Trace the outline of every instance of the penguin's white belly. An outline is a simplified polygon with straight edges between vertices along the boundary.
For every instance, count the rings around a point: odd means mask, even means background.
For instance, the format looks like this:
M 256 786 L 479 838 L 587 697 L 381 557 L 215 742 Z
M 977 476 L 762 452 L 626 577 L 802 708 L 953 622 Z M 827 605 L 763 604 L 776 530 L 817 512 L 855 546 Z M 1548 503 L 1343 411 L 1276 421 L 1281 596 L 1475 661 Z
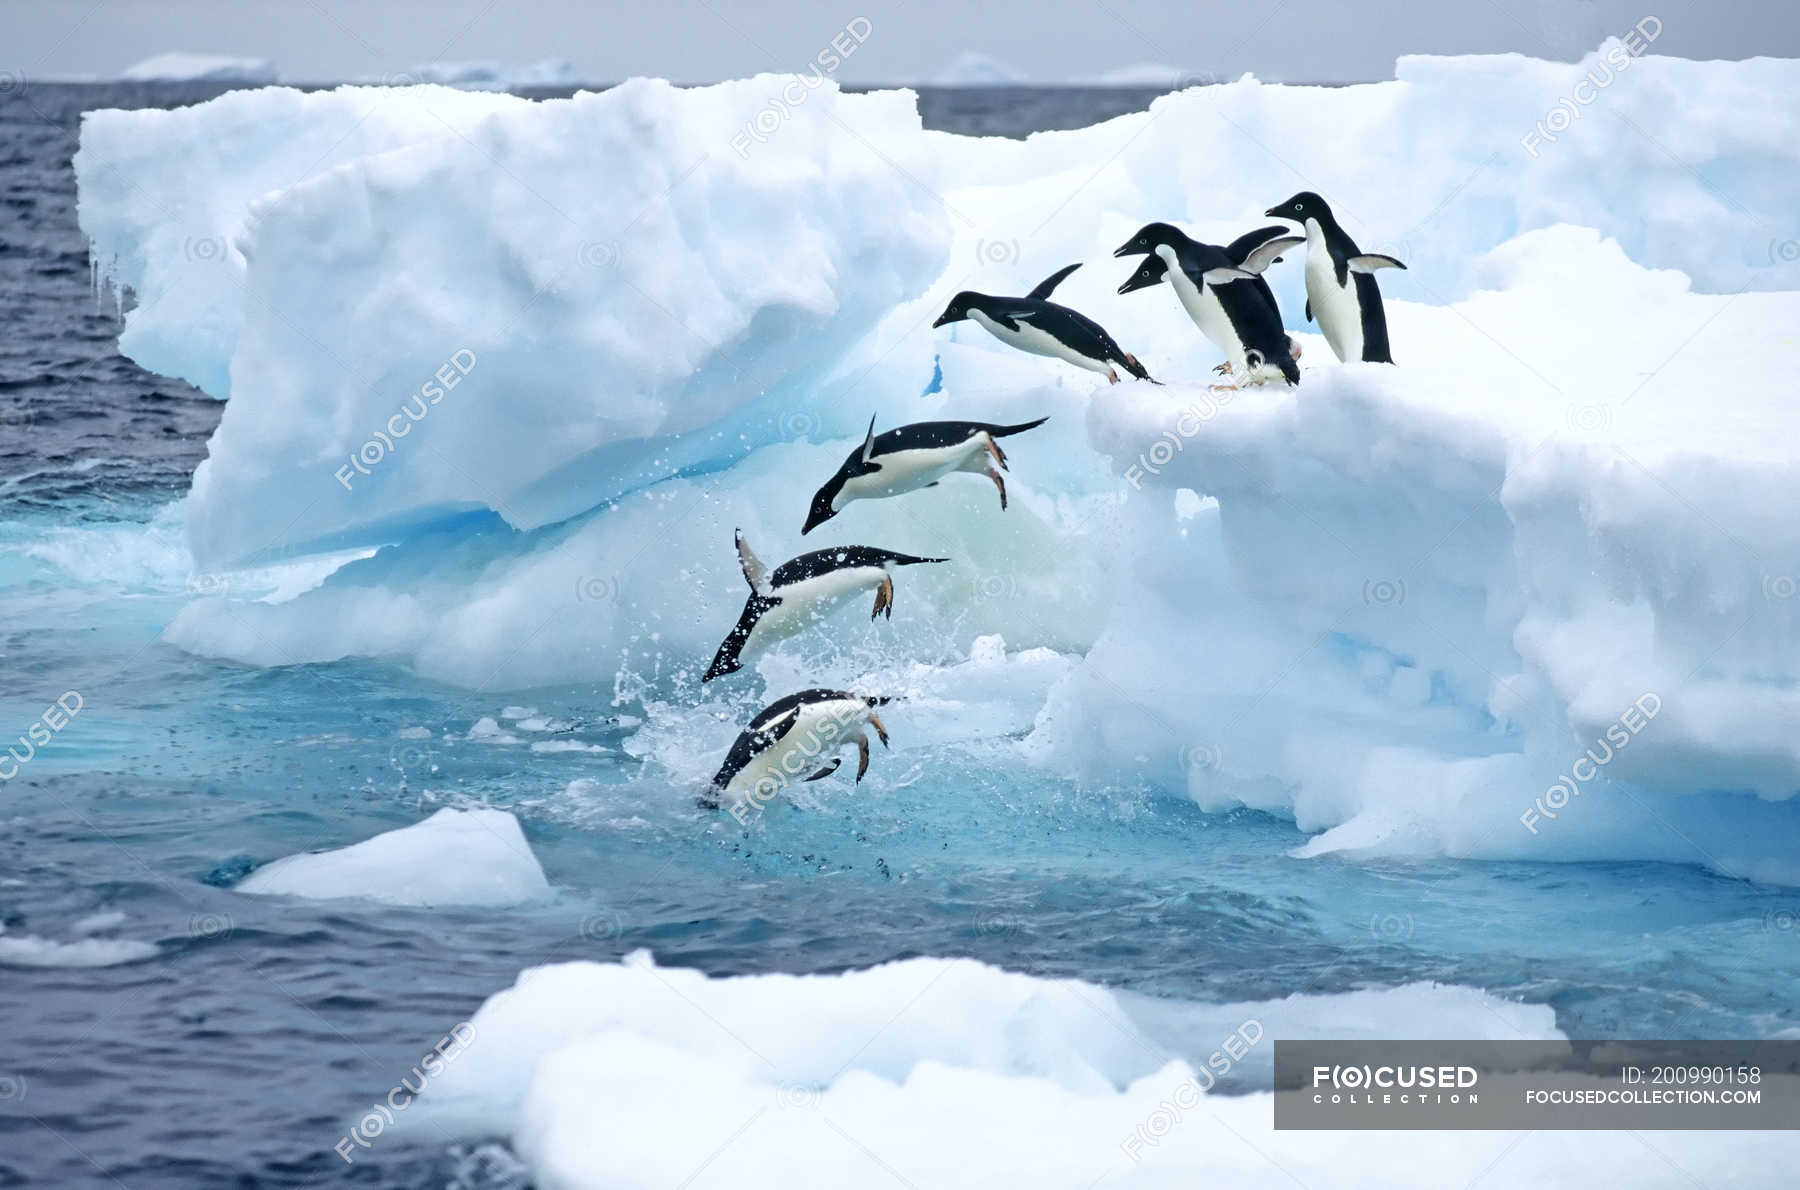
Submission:
M 781 738 L 754 758 L 727 783 L 726 793 L 742 797 L 754 793 L 761 802 L 791 785 L 801 782 L 825 766 L 836 751 L 860 731 L 868 719 L 869 707 L 859 700 L 833 700 L 801 706 Z
M 1245 370 L 1245 350 L 1212 286 L 1196 286 L 1183 270 L 1172 265 L 1168 274 L 1179 300 L 1199 330 L 1225 353 L 1234 370 L 1241 372 Z
M 1061 359 L 1086 369 L 1104 374 L 1112 370 L 1107 363 L 1083 355 L 1044 330 L 1025 320 L 1018 320 L 1019 329 L 1015 331 L 978 310 L 970 310 L 971 319 L 1001 341 L 1015 348 L 1037 355 Z
M 888 575 L 882 567 L 863 566 L 845 568 L 809 578 L 776 589 L 773 594 L 780 602 L 757 619 L 740 653 L 742 657 L 799 632 L 836 611 L 857 594 L 876 589 Z
M 976 434 L 965 442 L 943 447 L 906 450 L 881 455 L 876 460 L 880 470 L 850 478 L 843 485 L 840 500 L 883 498 L 922 488 L 957 470 L 983 471 L 985 467 L 968 465 L 985 454 L 984 434 Z
M 1363 333 L 1361 312 L 1354 285 L 1354 276 L 1346 271 L 1346 285 L 1338 284 L 1329 251 L 1321 246 L 1315 250 L 1309 243 L 1305 275 L 1307 295 L 1315 318 L 1334 353 L 1341 362 L 1361 361 L 1363 353 Z

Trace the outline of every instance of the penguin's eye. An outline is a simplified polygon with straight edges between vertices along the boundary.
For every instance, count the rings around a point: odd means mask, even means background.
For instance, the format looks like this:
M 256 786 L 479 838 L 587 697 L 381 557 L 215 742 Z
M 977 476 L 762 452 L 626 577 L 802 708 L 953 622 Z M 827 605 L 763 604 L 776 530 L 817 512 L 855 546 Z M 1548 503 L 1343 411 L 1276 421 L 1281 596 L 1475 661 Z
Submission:
M 1299 211 L 1303 209 L 1303 203 L 1294 203 L 1294 210 Z

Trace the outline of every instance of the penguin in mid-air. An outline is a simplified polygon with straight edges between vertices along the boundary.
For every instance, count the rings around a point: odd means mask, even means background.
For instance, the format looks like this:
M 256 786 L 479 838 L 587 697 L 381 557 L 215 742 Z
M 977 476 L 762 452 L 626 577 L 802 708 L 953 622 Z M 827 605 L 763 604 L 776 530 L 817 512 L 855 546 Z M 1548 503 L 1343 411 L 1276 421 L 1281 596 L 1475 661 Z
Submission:
M 1255 284 L 1261 272 L 1287 249 L 1300 242 L 1298 237 L 1270 237 L 1248 252 L 1241 264 L 1233 261 L 1223 248 L 1194 240 L 1170 224 L 1158 222 L 1146 225 L 1113 254 L 1117 257 L 1140 254 L 1156 256 L 1182 305 L 1202 333 L 1225 353 L 1238 384 L 1259 384 L 1278 378 L 1290 385 L 1298 385 L 1301 377 L 1271 293 Z M 1144 287 L 1136 274 L 1119 288 L 1121 293 Z
M 1407 268 L 1392 256 L 1362 252 L 1335 219 L 1326 201 L 1313 192 L 1302 192 L 1265 212 L 1268 216 L 1284 218 L 1303 225 L 1307 247 L 1305 278 L 1307 295 L 1306 320 L 1316 319 L 1338 360 L 1393 363 L 1381 296 L 1374 272 L 1381 268 Z
M 743 574 L 752 590 L 739 619 L 718 650 L 702 682 L 740 670 L 746 657 L 818 620 L 861 591 L 876 591 L 871 619 L 885 612 L 891 620 L 894 592 L 891 571 L 897 566 L 947 562 L 944 558 L 925 558 L 864 546 L 840 546 L 802 554 L 768 572 L 739 531 L 735 539 Z
M 1258 264 L 1264 271 L 1269 264 L 1280 263 L 1281 257 L 1255 252 L 1276 238 L 1283 238 L 1283 250 L 1302 242 L 1301 237 L 1293 237 L 1285 226 L 1270 225 L 1245 233 L 1224 247 L 1223 251 L 1235 266 L 1249 270 L 1250 264 Z M 1166 279 L 1167 265 L 1160 256 L 1152 254 L 1145 256 L 1138 270 L 1118 290 L 1122 294 L 1160 284 Z M 1265 277 L 1258 271 L 1252 283 L 1277 318 L 1281 317 L 1278 303 Z M 1287 341 L 1291 357 L 1298 363 L 1302 353 L 1300 344 L 1289 335 Z M 1234 365 L 1228 360 L 1215 367 L 1216 372 L 1229 375 Z
M 860 752 L 856 780 L 860 782 L 868 768 L 870 749 L 864 726 L 873 726 L 884 747 L 888 746 L 887 732 L 874 709 L 891 700 L 826 689 L 809 689 L 776 700 L 756 715 L 736 739 L 699 804 L 706 809 L 719 809 L 724 795 L 766 803 L 796 778 L 812 782 L 834 773 L 842 760 L 834 755 L 845 743 L 855 742 Z M 827 756 L 831 763 L 818 767 Z
M 857 499 L 884 498 L 933 485 L 947 475 L 961 471 L 988 475 L 999 491 L 1002 510 L 1006 509 L 1006 491 L 1001 472 L 1008 469 L 1006 455 L 995 440 L 1041 426 L 1049 417 L 1011 426 L 965 421 L 934 421 L 909 424 L 875 435 L 873 416 L 864 443 L 849 455 L 833 477 L 816 492 L 802 534 L 808 533 Z
M 1136 378 L 1156 383 L 1134 356 L 1123 351 L 1103 327 L 1075 310 L 1047 300 L 1061 281 L 1081 266 L 1078 261 L 1049 276 L 1024 298 L 991 296 L 970 291 L 958 292 L 932 327 L 971 319 L 1001 341 L 1029 353 L 1062 359 L 1077 366 L 1106 376 L 1112 384 L 1120 381 L 1112 365 L 1116 363 Z

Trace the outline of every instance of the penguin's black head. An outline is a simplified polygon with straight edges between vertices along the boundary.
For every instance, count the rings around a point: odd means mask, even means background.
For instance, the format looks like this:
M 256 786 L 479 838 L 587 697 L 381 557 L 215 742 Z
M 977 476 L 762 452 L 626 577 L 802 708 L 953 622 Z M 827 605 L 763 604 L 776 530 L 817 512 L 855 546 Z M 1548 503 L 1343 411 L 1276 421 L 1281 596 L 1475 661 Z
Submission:
M 1112 254 L 1116 257 L 1153 253 L 1160 245 L 1178 246 L 1188 238 L 1176 228 L 1166 222 L 1156 222 L 1145 225 L 1129 240 Z
M 1317 218 L 1323 224 L 1329 224 L 1333 218 L 1328 204 L 1315 192 L 1305 191 L 1296 194 L 1283 203 L 1271 208 L 1264 213 L 1268 216 L 1287 219 L 1303 224 L 1309 218 Z
M 970 311 L 980 299 L 981 295 L 968 291 L 961 291 L 954 297 L 944 311 L 931 326 L 935 328 L 951 323 L 968 319 Z
M 838 510 L 834 506 L 835 498 L 841 490 L 846 478 L 845 470 L 841 470 L 824 484 L 816 493 L 812 501 L 808 516 L 802 530 L 803 536 L 836 515 Z
M 1135 272 L 1116 291 L 1121 295 L 1160 284 L 1166 275 L 1167 266 L 1161 258 L 1155 255 L 1146 255 Z
M 1266 364 L 1271 364 L 1277 368 L 1290 386 L 1298 386 L 1300 382 L 1300 374 L 1296 359 L 1291 352 L 1281 352 L 1270 358 L 1257 348 L 1249 348 L 1245 354 L 1246 369 L 1252 373 Z

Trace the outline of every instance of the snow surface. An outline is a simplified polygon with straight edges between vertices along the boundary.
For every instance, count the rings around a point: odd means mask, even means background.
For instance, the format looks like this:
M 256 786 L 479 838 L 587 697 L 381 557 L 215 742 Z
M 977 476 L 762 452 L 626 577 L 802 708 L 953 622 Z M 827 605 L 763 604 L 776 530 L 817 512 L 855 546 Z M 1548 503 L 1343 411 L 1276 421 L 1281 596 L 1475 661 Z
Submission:
M 1767 1185 L 1800 1151 L 1791 1134 L 1760 1134 L 1754 1146 L 1696 1133 L 1275 1133 L 1269 1095 L 1193 1094 L 1211 1085 L 1206 1062 L 1233 1034 L 1251 1042 L 1242 1067 L 1258 1064 L 1265 1081 L 1275 1038 L 1303 1035 L 1561 1039 L 1549 1010 L 1437 984 L 1233 1005 L 1186 1004 L 1118 994 L 1082 981 L 1041 979 L 966 960 L 914 959 L 836 975 L 709 977 L 693 970 L 659 967 L 642 951 L 616 964 L 574 963 L 529 969 L 472 1017 L 474 1042 L 431 1085 L 402 1123 L 432 1135 L 507 1136 L 543 1188 L 681 1184 L 701 1171 L 719 1184 L 867 1186 L 1333 1186 L 1490 1186 L 1691 1185 L 1690 1169 L 1726 1185 Z
M 1553 142 L 1520 143 L 1618 44 L 1573 65 L 1509 56 L 1401 59 L 1395 82 L 1333 89 L 1239 82 L 1160 97 L 1148 112 L 1020 142 L 921 132 L 910 94 L 809 91 L 763 139 L 741 137 L 785 81 L 773 76 L 684 91 L 648 81 L 544 104 L 436 88 L 242 93 L 179 112 L 91 113 L 78 158 L 82 216 L 103 273 L 138 293 L 121 346 L 140 361 L 231 398 L 185 508 L 188 543 L 202 570 L 333 550 L 379 550 L 263 603 L 203 592 L 166 631 L 180 648 L 258 666 L 375 656 L 456 685 L 501 690 L 600 682 L 651 712 L 626 750 L 682 781 L 717 757 L 741 719 L 732 695 L 696 683 L 745 596 L 729 541 L 741 527 L 771 564 L 804 548 L 854 541 L 954 560 L 898 573 L 893 621 L 802 635 L 755 664 L 768 695 L 826 676 L 909 695 L 890 717 L 898 753 L 982 738 L 1058 775 L 1183 791 L 1209 809 L 1249 803 L 1318 833 L 1301 854 L 1666 859 L 1763 880 L 1800 883 L 1788 798 L 1800 787 L 1800 474 L 1794 401 L 1800 62 L 1632 59 Z M 1120 297 L 1112 249 L 1148 218 L 1173 219 L 1216 242 L 1268 221 L 1262 210 L 1304 187 L 1329 195 L 1362 245 L 1412 266 L 1382 275 L 1398 368 L 1336 364 L 1303 309 L 1298 256 L 1268 274 L 1305 354 L 1299 391 L 1208 392 L 1213 352 L 1163 289 Z M 937 416 L 1050 423 L 1011 441 L 1010 511 L 977 476 L 895 500 L 861 502 L 800 543 L 806 500 L 861 435 L 871 412 L 882 426 Z M 1168 386 L 1106 384 L 932 319 L 958 288 L 1016 293 L 1078 259 L 1058 298 L 1097 317 Z M 342 469 L 419 387 L 465 346 L 474 367 L 364 474 Z M 206 228 L 235 247 L 202 270 L 182 250 Z
M 268 59 L 249 57 L 237 57 L 181 52 L 167 52 L 147 58 L 122 71 L 119 78 L 131 81 L 236 82 L 254 85 L 274 84 L 278 76 L 275 65 Z
M 260 895 L 285 895 L 319 899 L 358 897 L 395 905 L 418 906 L 509 906 L 547 898 L 552 890 L 514 815 L 501 810 L 443 808 L 419 823 L 384 833 L 342 849 L 301 854 L 275 860 L 252 872 L 235 887 L 238 892 Z

